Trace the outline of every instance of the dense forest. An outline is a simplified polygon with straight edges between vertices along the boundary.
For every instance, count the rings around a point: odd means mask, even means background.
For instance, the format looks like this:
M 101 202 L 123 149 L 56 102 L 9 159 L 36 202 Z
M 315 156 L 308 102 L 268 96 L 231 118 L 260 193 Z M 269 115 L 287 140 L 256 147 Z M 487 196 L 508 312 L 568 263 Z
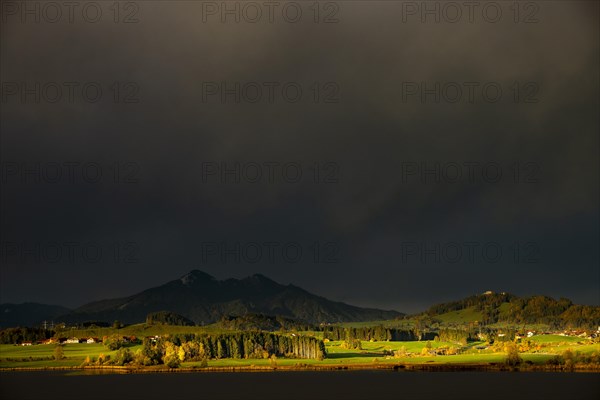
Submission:
M 432 340 L 435 336 L 435 332 L 426 332 L 415 329 L 413 330 L 403 330 L 392 328 L 387 328 L 380 325 L 369 327 L 351 328 L 336 326 L 327 326 L 323 327 L 323 338 L 330 340 L 343 340 L 350 341 L 354 340 L 375 341 L 407 341 Z
M 153 324 L 163 324 L 167 325 L 188 326 L 195 326 L 194 322 L 187 318 L 178 314 L 172 312 L 166 311 L 159 311 L 147 315 L 146 320 L 146 324 L 152 325 Z
M 300 321 L 280 316 L 268 316 L 261 314 L 248 314 L 240 316 L 226 316 L 222 317 L 218 324 L 222 329 L 241 330 L 289 331 L 301 331 L 318 330 L 317 326 Z
M 205 334 L 180 334 L 157 340 L 146 338 L 143 343 L 141 363 L 147 365 L 159 364 L 163 363 L 168 364 L 169 360 L 169 354 L 175 354 L 180 361 L 198 361 L 203 359 L 242 358 L 255 358 L 284 357 L 314 359 L 322 359 L 327 355 L 323 341 L 311 336 L 283 335 L 265 332 L 235 332 L 224 334 L 213 335 Z
M 517 297 L 507 293 L 489 293 L 468 297 L 462 300 L 439 304 L 430 307 L 424 314 L 434 319 L 439 315 L 472 307 L 482 315 L 480 323 L 487 325 L 499 322 L 513 324 L 547 324 L 552 329 L 575 328 L 595 328 L 600 326 L 600 306 L 574 305 L 571 300 L 563 298 L 558 300 L 545 296 Z
M 510 303 L 510 307 L 506 316 L 507 322 L 516 323 L 543 323 L 555 328 L 565 327 L 568 328 L 577 328 L 581 327 L 594 328 L 600 325 L 600 307 L 581 305 L 574 305 L 570 300 L 562 298 L 558 301 L 546 296 L 536 296 L 529 298 L 522 298 L 516 299 Z
M 487 309 L 494 309 L 505 303 L 509 302 L 516 298 L 515 296 L 502 292 L 504 293 L 493 293 L 470 296 L 461 300 L 438 304 L 432 306 L 424 313 L 430 316 L 434 316 L 471 307 L 475 307 L 478 312 Z
M 35 342 L 40 341 L 51 338 L 55 333 L 55 331 L 46 329 L 38 328 L 9 328 L 0 330 L 0 344 L 13 344 L 25 342 Z

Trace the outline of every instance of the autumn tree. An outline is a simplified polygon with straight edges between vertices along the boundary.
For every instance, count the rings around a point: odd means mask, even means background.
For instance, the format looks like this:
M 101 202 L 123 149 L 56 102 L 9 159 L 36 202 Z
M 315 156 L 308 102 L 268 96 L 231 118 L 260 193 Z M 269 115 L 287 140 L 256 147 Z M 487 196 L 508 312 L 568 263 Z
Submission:
M 505 345 L 505 351 L 507 356 L 506 359 L 506 364 L 510 366 L 517 366 L 522 363 L 522 358 L 520 357 L 519 352 L 517 346 L 514 342 L 507 342 Z
M 65 358 L 63 350 L 63 346 L 59 344 L 59 345 L 56 346 L 54 350 L 53 356 L 55 360 L 61 360 Z

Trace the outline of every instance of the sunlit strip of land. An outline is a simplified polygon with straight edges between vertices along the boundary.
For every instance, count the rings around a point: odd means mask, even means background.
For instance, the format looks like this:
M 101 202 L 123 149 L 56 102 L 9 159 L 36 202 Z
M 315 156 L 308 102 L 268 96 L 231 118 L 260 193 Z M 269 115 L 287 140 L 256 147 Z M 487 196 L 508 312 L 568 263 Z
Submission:
M 500 346 L 492 346 L 486 342 L 480 341 L 463 344 L 445 341 L 360 341 L 360 348 L 347 348 L 344 341 L 325 341 L 326 356 L 323 360 L 290 358 L 233 358 L 211 359 L 203 361 L 183 362 L 179 365 L 180 369 L 192 368 L 247 367 L 265 367 L 274 368 L 283 367 L 352 366 L 407 365 L 472 364 L 487 365 L 506 364 L 507 354 Z M 63 359 L 56 359 L 55 355 L 56 345 L 42 344 L 28 346 L 12 345 L 0 345 L 0 369 L 25 368 L 42 368 L 81 367 L 101 358 L 115 358 L 118 350 L 110 350 L 101 343 L 70 343 L 61 345 Z M 600 343 L 592 339 L 557 335 L 537 335 L 527 338 L 526 347 L 520 346 L 519 356 L 523 365 L 548 365 L 561 359 L 563 363 L 565 354 L 595 365 L 600 361 Z M 141 324 L 129 327 L 127 332 L 123 329 L 119 330 L 121 334 L 167 335 L 177 333 L 210 333 L 217 334 L 222 331 L 208 327 L 156 326 L 145 326 Z M 106 336 L 115 332 L 110 328 L 100 328 L 93 330 L 70 331 L 70 335 Z M 133 354 L 140 351 L 143 345 L 131 343 L 125 347 Z M 294 332 L 294 334 L 319 337 L 323 332 Z M 129 368 L 150 369 L 165 369 L 165 365 L 146 367 L 133 365 Z

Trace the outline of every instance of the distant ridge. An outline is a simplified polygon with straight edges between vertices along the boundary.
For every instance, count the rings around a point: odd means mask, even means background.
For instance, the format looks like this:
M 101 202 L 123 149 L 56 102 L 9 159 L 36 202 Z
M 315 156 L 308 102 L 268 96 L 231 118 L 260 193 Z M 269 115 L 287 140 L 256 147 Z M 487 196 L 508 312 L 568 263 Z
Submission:
M 194 270 L 180 278 L 124 298 L 103 300 L 86 304 L 60 317 L 63 322 L 110 321 L 118 320 L 125 323 L 136 323 L 143 322 L 149 313 L 166 310 L 182 315 L 198 324 L 215 322 L 227 315 L 242 315 L 253 313 L 291 318 L 311 323 L 332 322 L 346 322 L 391 319 L 403 316 L 401 312 L 358 307 L 339 302 L 332 301 L 293 285 L 282 285 L 261 274 L 257 274 L 241 279 L 233 279 L 219 280 L 201 270 Z
M 0 328 L 23 326 L 41 326 L 43 320 L 70 323 L 97 322 L 112 323 L 115 319 L 127 324 L 145 322 L 148 314 L 162 312 L 175 313 L 198 324 L 207 324 L 222 320 L 230 324 L 275 324 L 283 321 L 287 324 L 305 323 L 309 324 L 390 320 L 405 316 L 401 312 L 358 307 L 326 299 L 293 285 L 282 285 L 261 274 L 257 274 L 241 279 L 218 280 L 204 271 L 193 270 L 180 278 L 127 297 L 92 302 L 73 310 L 60 306 L 35 303 L 11 304 L 0 304 Z M 552 328 L 567 327 L 586 327 L 595 330 L 600 326 L 600 307 L 596 306 L 573 304 L 571 300 L 564 298 L 557 300 L 547 296 L 519 297 L 506 292 L 485 291 L 462 299 L 434 305 L 425 311 L 411 316 L 415 318 L 424 318 L 450 324 L 481 323 L 485 325 L 498 323 L 521 324 L 545 324 Z M 231 316 L 248 316 L 231 320 Z M 276 320 L 269 317 L 284 317 Z

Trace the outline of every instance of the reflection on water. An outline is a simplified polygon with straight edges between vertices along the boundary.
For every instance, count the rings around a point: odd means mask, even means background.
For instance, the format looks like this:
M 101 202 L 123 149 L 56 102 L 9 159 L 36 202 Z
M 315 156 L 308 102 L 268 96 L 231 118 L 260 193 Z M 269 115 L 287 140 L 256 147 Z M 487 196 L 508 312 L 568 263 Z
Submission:
M 374 371 L 306 372 L 200 373 L 117 374 L 102 371 L 68 372 L 0 372 L 0 398 L 4 400 L 21 399 L 71 399 L 75 400 L 114 399 L 158 399 L 162 400 L 191 399 L 325 399 L 330 400 L 381 399 L 433 400 L 438 399 L 477 400 L 550 399 L 571 400 L 600 398 L 600 374 L 596 373 L 482 372 L 406 372 Z

